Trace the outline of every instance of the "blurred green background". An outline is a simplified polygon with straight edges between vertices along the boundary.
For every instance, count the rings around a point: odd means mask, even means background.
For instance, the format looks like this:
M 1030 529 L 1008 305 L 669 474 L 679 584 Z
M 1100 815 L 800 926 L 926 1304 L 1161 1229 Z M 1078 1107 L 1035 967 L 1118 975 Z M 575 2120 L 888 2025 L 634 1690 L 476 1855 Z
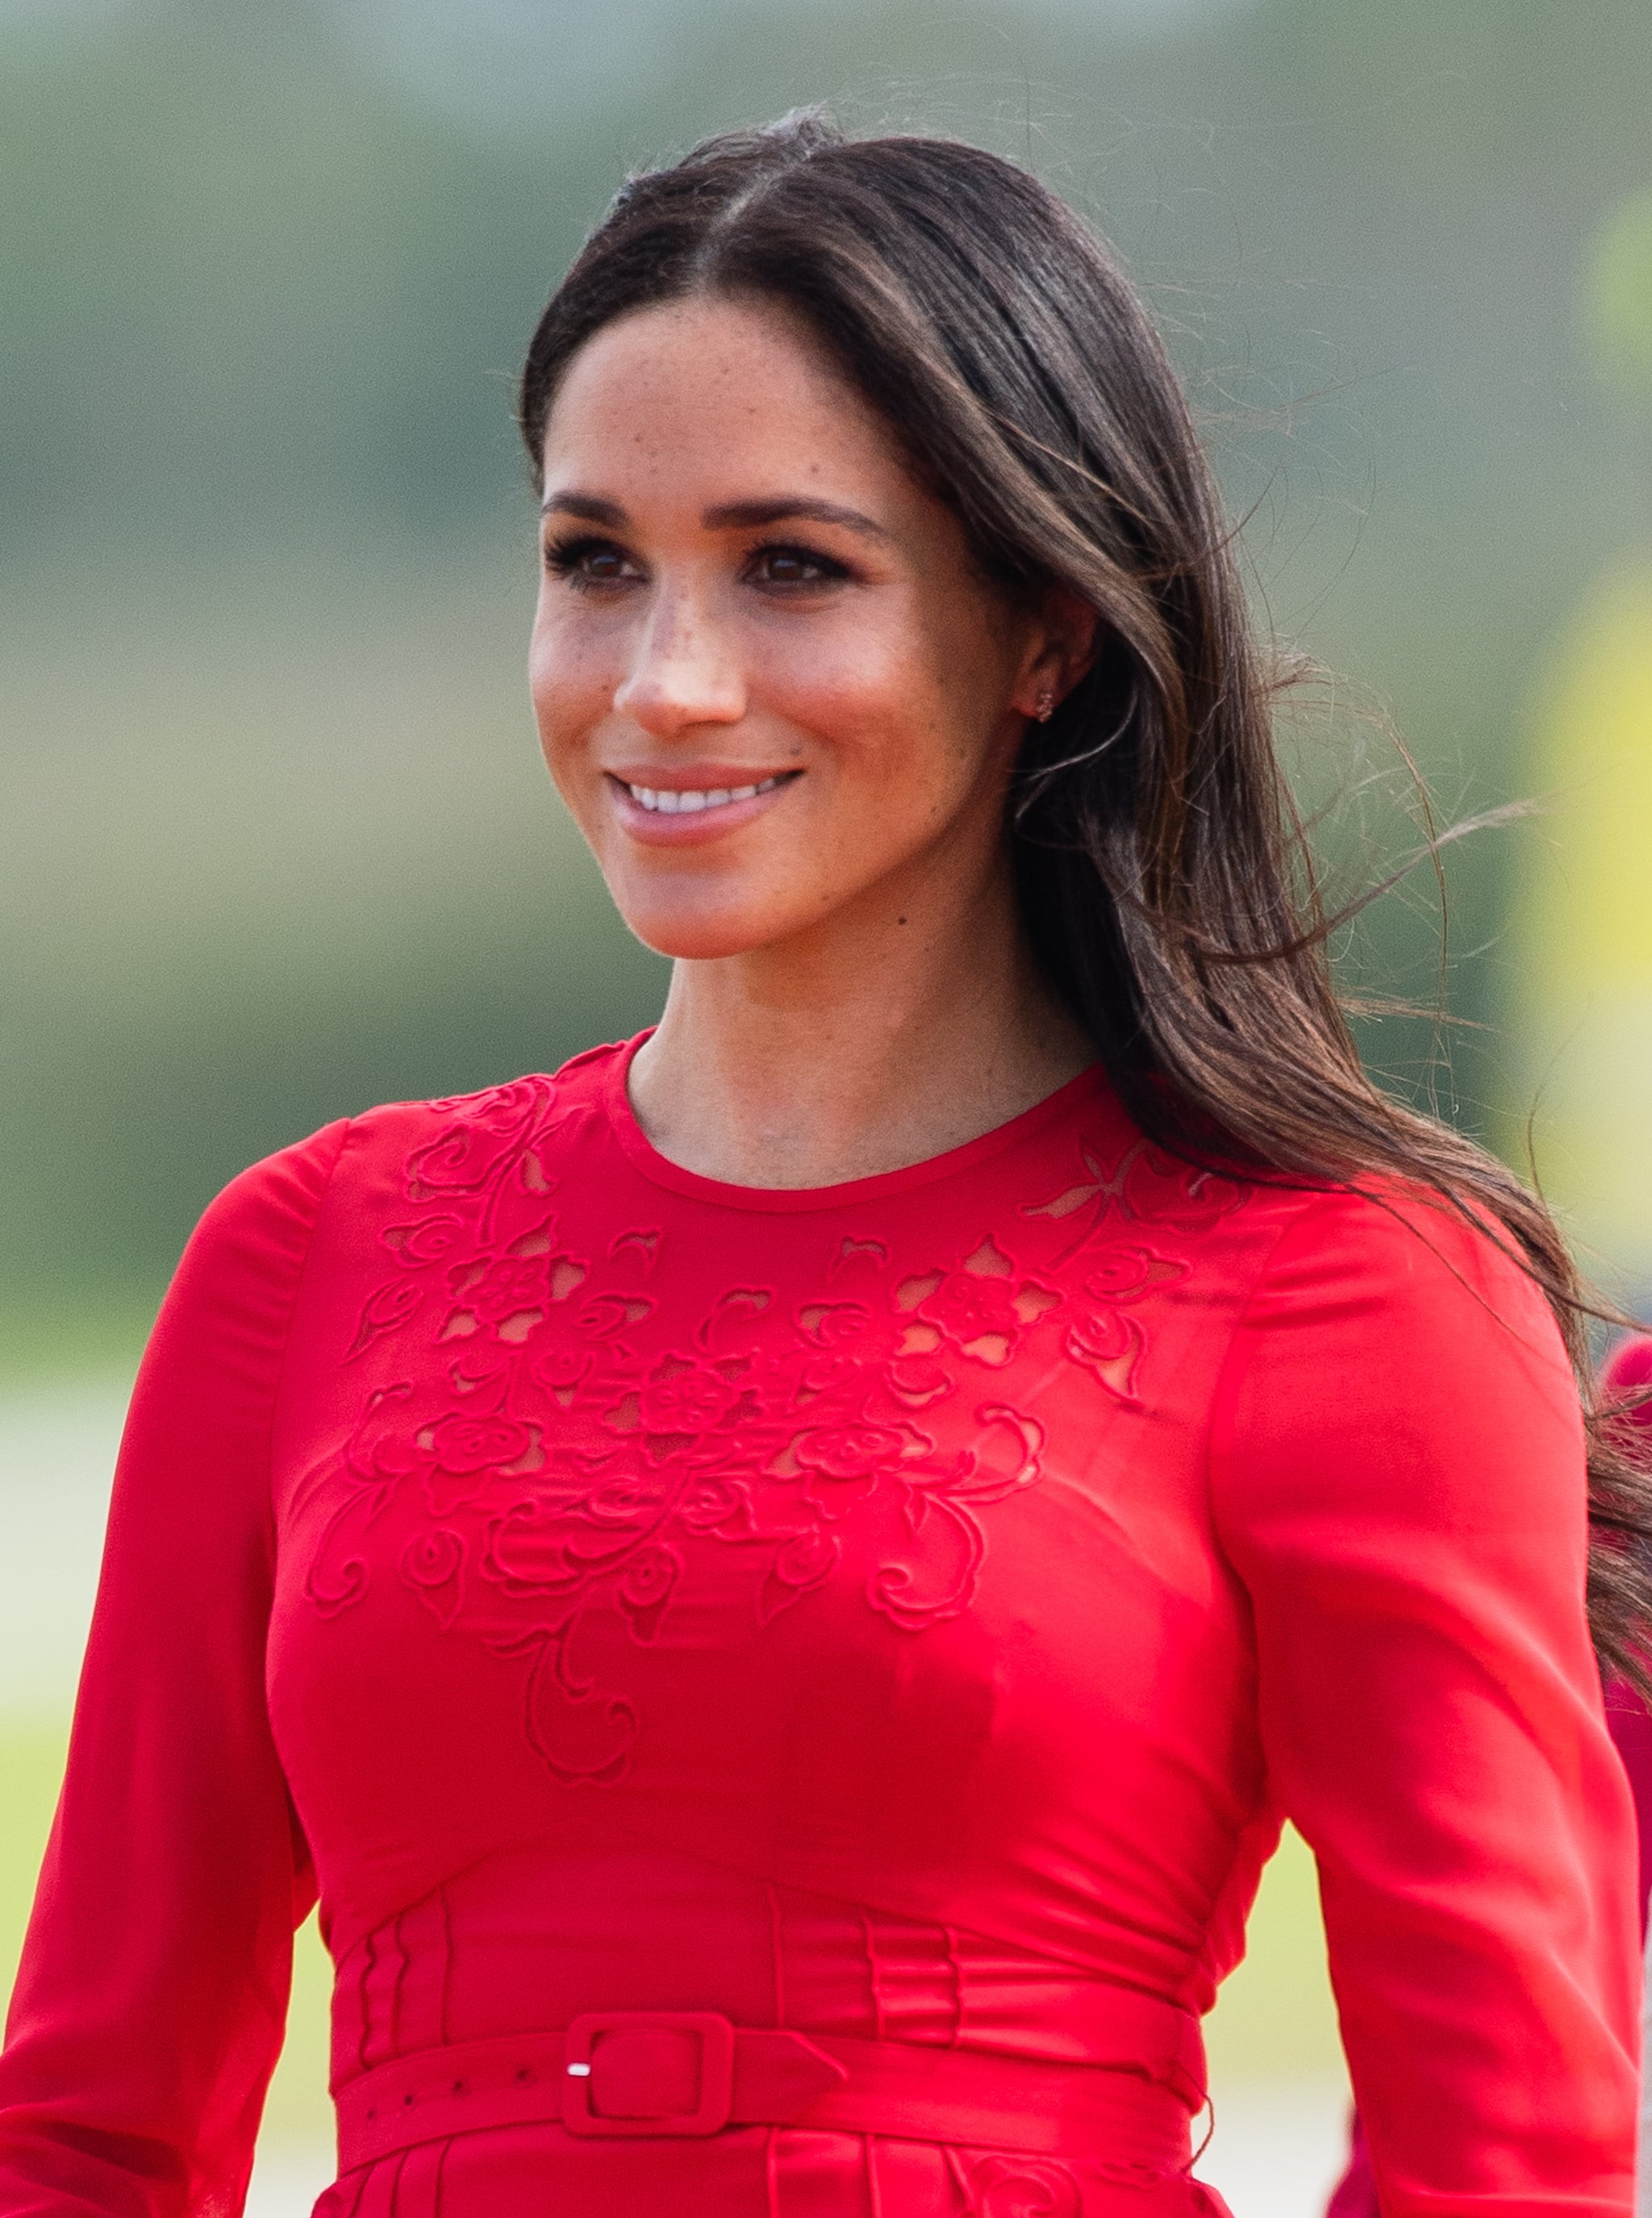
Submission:
M 0 1948 L 13 1946 L 53 1786 L 119 1385 L 192 1218 L 245 1161 L 375 1099 L 473 1088 L 649 1021 L 663 976 L 615 923 L 537 765 L 521 669 L 533 585 L 531 509 L 509 412 L 514 367 L 545 294 L 623 173 L 717 128 L 824 98 L 850 122 L 955 131 L 1028 162 L 1111 232 L 1165 323 L 1237 511 L 1259 614 L 1338 673 L 1290 721 L 1291 756 L 1344 888 L 1415 846 L 1404 778 L 1371 710 L 1398 724 L 1448 818 L 1538 792 L 1551 813 L 1449 851 L 1450 959 L 1432 872 L 1419 870 L 1338 943 L 1349 981 L 1445 1009 L 1365 1025 L 1376 1065 L 1518 1156 L 1534 1106 L 1556 1192 L 1619 1288 L 1652 1287 L 1652 1180 L 1633 1176 L 1652 1117 L 1652 17 L 1639 0 L 0 0 L 0 1346 L 1 1618 L 38 1629 L 0 1645 Z M 1222 2071 L 1335 2071 L 1306 1863 L 1295 1851 L 1271 1885 L 1258 1955 L 1217 2021 Z M 318 1984 L 311 1962 L 303 2035 L 276 2115 L 314 2126 Z
M 508 408 L 513 369 L 544 295 L 623 172 L 716 127 L 824 96 L 859 123 L 913 121 L 972 135 L 1031 161 L 1117 239 L 1171 330 L 1236 504 L 1267 616 L 1392 712 L 1450 815 L 1531 790 L 1525 707 L 1568 615 L 1648 529 L 1651 495 L 1629 330 L 1618 385 L 1587 342 L 1582 295 L 1601 226 L 1651 183 L 1652 11 L 1640 0 L 1561 9 L 1536 0 L 991 0 L 978 5 L 822 0 L 620 0 L 599 10 L 554 0 L 0 0 L 0 666 L 4 672 L 0 835 L 0 1292 L 27 1356 L 56 1335 L 141 1318 L 199 1207 L 245 1160 L 375 1098 L 469 1088 L 645 1022 L 661 981 L 612 920 L 537 766 L 521 672 L 532 584 L 529 510 Z M 1531 833 L 1496 832 L 1453 854 L 1451 1011 L 1492 1027 L 1455 1038 L 1453 1098 L 1476 1125 L 1515 1135 L 1534 1081 L 1508 1043 L 1510 914 Z M 1366 920 L 1353 953 L 1361 973 L 1425 1001 L 1434 992 L 1437 918 L 1426 870 Z M 1341 853 L 1407 844 L 1380 737 L 1352 733 L 1378 788 L 1344 810 Z M 1438 1067 L 1429 1025 L 1388 1023 L 1372 1040 L 1378 1062 L 1409 1081 Z M 1309 781 L 1337 771 L 1309 716 Z

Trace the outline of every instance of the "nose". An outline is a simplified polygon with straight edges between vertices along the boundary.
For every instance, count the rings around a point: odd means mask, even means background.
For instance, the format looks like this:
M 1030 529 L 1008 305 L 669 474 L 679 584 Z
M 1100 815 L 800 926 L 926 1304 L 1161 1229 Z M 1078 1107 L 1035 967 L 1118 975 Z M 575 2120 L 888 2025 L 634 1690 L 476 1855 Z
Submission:
M 742 671 L 730 641 L 722 637 L 713 615 L 686 594 L 661 594 L 655 601 L 638 636 L 632 666 L 614 696 L 614 709 L 633 720 L 653 736 L 668 740 L 700 725 L 738 723 L 746 713 L 747 694 Z

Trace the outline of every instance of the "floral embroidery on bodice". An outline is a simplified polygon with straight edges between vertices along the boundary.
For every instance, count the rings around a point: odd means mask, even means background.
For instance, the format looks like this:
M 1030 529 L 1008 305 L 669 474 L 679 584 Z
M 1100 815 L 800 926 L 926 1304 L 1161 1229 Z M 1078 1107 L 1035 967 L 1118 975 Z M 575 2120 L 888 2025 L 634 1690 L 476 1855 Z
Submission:
M 874 1207 L 775 1217 L 774 1276 L 722 1283 L 702 1250 L 673 1277 L 670 1234 L 649 1221 L 614 1223 L 605 1198 L 578 1190 L 565 1166 L 599 1110 L 588 1098 L 563 1099 L 563 1075 L 526 1078 L 466 1100 L 431 1105 L 440 1128 L 406 1158 L 401 1183 L 408 1213 L 378 1233 L 387 1273 L 365 1299 L 344 1357 L 364 1383 L 359 1418 L 338 1457 L 313 1469 L 307 1485 L 339 1496 L 307 1574 L 306 1594 L 323 1617 L 350 1609 L 377 1574 L 375 1530 L 398 1502 L 396 1573 L 441 1627 L 527 1660 L 526 1728 L 537 1753 L 562 1780 L 606 1782 L 624 1774 L 643 1723 L 625 1688 L 593 1684 L 577 1663 L 581 1620 L 590 1611 L 616 1612 L 635 1643 L 651 1644 L 708 1547 L 738 1557 L 746 1606 L 760 1626 L 805 1603 L 843 1566 L 854 1533 L 867 1607 L 913 1634 L 970 1608 L 997 1507 L 1040 1481 L 1046 1432 L 1022 1382 L 1055 1367 L 1078 1366 L 1102 1397 L 1137 1405 L 1148 1356 L 1143 1301 L 1189 1274 L 1185 1236 L 1238 1205 L 1239 1189 L 1143 1143 L 1080 1139 L 1066 1186 L 1028 1193 L 1009 1224 L 972 1218 L 969 1180 L 960 1180 L 954 1240 L 897 1254 Z M 812 1277 L 798 1285 L 798 1245 L 812 1255 Z

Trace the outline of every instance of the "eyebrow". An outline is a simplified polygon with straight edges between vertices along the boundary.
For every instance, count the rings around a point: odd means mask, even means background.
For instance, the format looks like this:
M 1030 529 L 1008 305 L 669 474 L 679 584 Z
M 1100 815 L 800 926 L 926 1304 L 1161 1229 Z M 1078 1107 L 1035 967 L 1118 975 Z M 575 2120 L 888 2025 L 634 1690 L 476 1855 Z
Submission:
M 893 536 L 886 529 L 853 508 L 807 496 L 785 494 L 765 499 L 722 504 L 704 511 L 701 522 L 711 530 L 761 528 L 798 517 L 836 525 L 886 542 Z M 618 503 L 573 491 L 558 491 L 545 496 L 542 513 L 560 513 L 615 529 L 623 528 L 630 519 Z
M 554 492 L 547 494 L 542 504 L 542 515 L 560 513 L 614 528 L 622 527 L 627 520 L 624 511 L 619 504 L 574 492 Z
M 802 495 L 783 495 L 772 499 L 722 505 L 704 511 L 703 523 L 710 530 L 761 528 L 796 517 L 837 525 L 887 542 L 892 535 L 870 517 L 850 507 Z

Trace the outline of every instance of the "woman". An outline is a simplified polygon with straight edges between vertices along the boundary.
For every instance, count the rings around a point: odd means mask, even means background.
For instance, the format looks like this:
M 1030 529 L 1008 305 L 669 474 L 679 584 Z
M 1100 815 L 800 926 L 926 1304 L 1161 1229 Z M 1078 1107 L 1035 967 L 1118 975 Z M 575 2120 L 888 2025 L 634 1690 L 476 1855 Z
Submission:
M 283 2020 L 290 1930 L 318 1889 L 332 1954 L 341 2173 L 326 2218 L 1160 2214 L 1220 2209 L 1188 2171 L 1204 2087 L 1199 2029 L 1285 1814 L 1317 1850 L 1349 2049 L 1388 2217 L 1628 2211 L 1636 2101 L 1630 1812 L 1605 1730 L 1585 1612 L 1586 1434 L 1555 1315 L 1575 1340 L 1573 1280 L 1542 1210 L 1469 1143 L 1385 1101 L 1361 1075 L 1299 901 L 1260 665 L 1188 413 L 1140 306 L 1078 221 L 1027 176 L 961 145 L 842 139 L 812 119 L 722 139 L 626 188 L 546 311 L 527 358 L 521 416 L 544 508 L 531 687 L 547 760 L 630 927 L 676 963 L 658 1030 L 465 1100 L 385 1107 L 255 1167 L 208 1211 L 165 1306 L 134 1401 L 71 1761 L 0 2072 L 8 2212 L 233 2209 Z M 1617 1542 L 1646 1521 L 1602 1443 L 1596 1618 L 1614 1653 L 1634 1632 L 1641 1574 Z

